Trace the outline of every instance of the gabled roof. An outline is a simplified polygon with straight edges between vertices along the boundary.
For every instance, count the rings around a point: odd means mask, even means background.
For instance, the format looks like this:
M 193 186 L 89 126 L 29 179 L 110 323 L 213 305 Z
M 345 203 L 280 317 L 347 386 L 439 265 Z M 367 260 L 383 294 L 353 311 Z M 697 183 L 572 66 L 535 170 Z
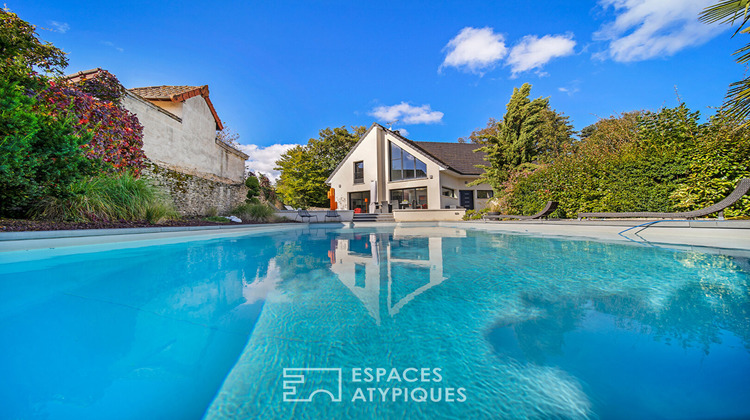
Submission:
M 158 86 L 132 88 L 127 90 L 149 101 L 160 101 L 183 102 L 188 99 L 199 95 L 204 98 L 215 120 L 217 130 L 223 130 L 223 125 L 209 97 L 208 85 L 200 86 L 181 86 L 164 85 Z
M 374 127 L 378 127 L 398 138 L 400 140 L 416 149 L 426 157 L 441 166 L 463 175 L 481 175 L 484 171 L 474 165 L 486 165 L 484 158 L 487 154 L 483 152 L 473 152 L 481 146 L 469 143 L 450 143 L 413 141 L 402 136 L 399 132 L 388 129 L 377 123 L 373 123 L 369 129 L 361 136 L 359 140 L 331 173 L 326 181 L 329 182 L 334 175 Z
M 127 89 L 130 92 L 140 97 L 150 101 L 160 101 L 183 102 L 192 97 L 200 95 L 204 98 L 216 123 L 216 129 L 221 131 L 224 127 L 209 97 L 208 85 L 200 86 L 180 86 L 164 85 L 159 86 L 144 87 Z M 64 77 L 71 82 L 77 82 L 81 80 L 95 77 L 101 72 L 107 71 L 100 68 L 97 68 L 78 72 Z
M 487 163 L 484 159 L 486 152 L 473 152 L 482 146 L 470 143 L 454 143 L 432 142 L 414 141 L 413 143 L 428 154 L 445 163 L 447 167 L 461 174 L 468 175 L 479 175 L 483 173 L 482 169 L 476 167 L 476 165 L 486 165 Z
M 473 152 L 481 146 L 475 144 L 467 143 L 427 142 L 409 140 L 402 136 L 397 132 L 381 127 L 386 131 L 396 136 L 401 140 L 423 153 L 427 157 L 446 167 L 446 168 L 463 175 L 481 175 L 483 170 L 474 166 L 487 164 L 484 158 L 487 153 L 481 152 Z

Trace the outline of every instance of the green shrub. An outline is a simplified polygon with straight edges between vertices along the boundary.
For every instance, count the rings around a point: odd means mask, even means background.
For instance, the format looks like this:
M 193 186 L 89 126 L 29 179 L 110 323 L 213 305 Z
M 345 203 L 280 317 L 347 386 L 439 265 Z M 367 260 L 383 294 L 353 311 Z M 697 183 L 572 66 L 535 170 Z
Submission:
M 41 196 L 65 197 L 72 184 L 93 174 L 98 164 L 86 158 L 81 146 L 90 140 L 91 134 L 86 132 L 80 133 L 74 129 L 70 117 L 55 116 L 40 108 L 40 104 L 33 98 L 26 95 L 23 86 L 5 79 L 4 75 L 0 74 L 0 215 L 23 216 Z
M 37 218 L 55 220 L 87 221 L 108 220 L 146 220 L 151 223 L 157 223 L 161 220 L 178 217 L 167 195 L 145 179 L 139 179 L 128 173 L 123 174 L 104 174 L 87 180 L 74 183 L 65 197 L 46 197 L 37 204 L 32 212 L 32 216 Z
M 272 219 L 275 214 L 275 209 L 265 204 L 258 204 L 244 203 L 233 209 L 232 214 L 238 217 L 244 221 L 262 221 L 266 222 Z
M 230 220 L 222 216 L 217 216 L 213 215 L 215 216 L 209 216 L 204 218 L 204 220 L 213 222 L 222 223 L 228 223 L 231 221 Z
M 490 210 L 487 208 L 482 208 L 484 209 L 476 210 L 467 210 L 464 216 L 463 215 L 463 220 L 477 220 L 482 218 L 484 214 L 485 214 Z
M 674 108 L 666 108 L 654 113 L 629 113 L 617 118 L 602 120 L 593 126 L 571 152 L 560 156 L 548 164 L 534 167 L 516 168 L 499 194 L 499 200 L 504 206 L 503 211 L 526 215 L 535 213 L 549 200 L 559 201 L 558 210 L 551 216 L 561 218 L 576 217 L 577 213 L 590 211 L 603 212 L 640 211 L 670 212 L 704 207 L 724 198 L 742 177 L 749 175 L 750 149 L 749 131 L 739 131 L 713 119 L 709 127 L 698 125 L 698 112 L 691 112 L 684 104 Z M 749 198 L 727 215 L 749 214 L 750 202 Z
M 211 207 L 210 207 L 206 210 L 205 215 L 208 218 L 217 217 L 218 215 L 218 211 L 217 207 L 213 206 Z
M 257 177 L 251 172 L 245 180 L 245 185 L 248 189 L 246 203 L 253 204 L 260 204 L 258 197 L 260 193 L 260 183 Z

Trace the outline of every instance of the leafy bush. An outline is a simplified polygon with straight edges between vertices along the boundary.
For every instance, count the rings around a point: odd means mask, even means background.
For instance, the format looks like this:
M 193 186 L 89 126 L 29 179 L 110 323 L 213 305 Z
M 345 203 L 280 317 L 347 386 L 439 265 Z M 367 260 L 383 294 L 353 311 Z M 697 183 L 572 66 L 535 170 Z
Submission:
M 559 206 L 553 217 L 576 217 L 578 212 L 593 211 L 613 212 L 622 211 L 652 211 L 669 212 L 702 208 L 723 199 L 734 187 L 740 178 L 750 176 L 750 131 L 731 126 L 719 116 L 714 117 L 708 125 L 698 125 L 699 115 L 682 104 L 675 108 L 666 108 L 654 113 L 631 113 L 601 121 L 584 130 L 585 135 L 569 153 L 560 156 L 549 164 L 518 167 L 503 186 L 499 199 L 504 210 L 519 214 L 534 214 L 549 200 L 558 200 Z M 746 198 L 726 215 L 750 214 L 750 199 Z
M 248 189 L 246 203 L 253 204 L 260 204 L 258 197 L 260 193 L 260 183 L 257 177 L 253 173 L 249 173 L 245 181 L 245 185 Z
M 231 221 L 225 217 L 221 216 L 217 216 L 213 215 L 215 216 L 209 216 L 204 218 L 204 220 L 213 222 L 222 223 L 228 223 Z
M 741 127 L 740 125 L 719 111 L 710 121 L 704 132 L 698 141 L 694 152 L 690 154 L 689 169 L 690 174 L 673 193 L 674 207 L 681 211 L 686 211 L 704 208 L 722 200 L 733 191 L 739 181 L 743 178 L 750 177 L 750 127 Z M 750 195 L 746 195 L 736 204 L 725 210 L 725 217 L 750 216 Z
M 71 117 L 78 132 L 89 132 L 92 136 L 83 148 L 88 158 L 105 162 L 110 169 L 118 172 L 131 171 L 138 175 L 144 164 L 145 155 L 142 149 L 143 128 L 136 116 L 120 105 L 121 96 L 124 90 L 115 76 L 103 70 L 88 78 L 75 82 L 50 83 L 49 87 L 40 93 L 40 97 L 53 117 Z
M 0 74 L 0 215 L 23 216 L 34 202 L 42 196 L 64 196 L 73 183 L 94 173 L 97 168 L 96 162 L 87 160 L 81 146 L 91 140 L 91 134 L 87 132 L 77 132 L 70 117 L 56 117 L 49 114 L 43 104 L 24 92 L 25 88 L 17 82 L 12 82 Z
M 83 181 L 78 181 L 71 186 L 69 194 L 63 198 L 57 197 L 47 197 L 39 202 L 31 213 L 34 217 L 43 219 L 81 221 L 114 220 L 146 220 L 151 223 L 157 223 L 162 220 L 177 217 L 176 213 L 167 196 L 155 186 L 145 179 L 138 179 L 130 172 L 122 174 L 114 174 L 102 175 Z
M 207 209 L 205 213 L 205 216 L 210 218 L 211 217 L 217 217 L 218 215 L 218 211 L 217 207 L 213 206 Z
M 272 219 L 275 214 L 275 209 L 265 204 L 260 204 L 244 203 L 233 209 L 232 214 L 235 215 L 244 221 L 262 221 L 266 222 Z
M 477 210 L 467 210 L 464 216 L 463 215 L 463 220 L 475 220 L 480 219 L 489 211 L 488 207 L 483 209 Z

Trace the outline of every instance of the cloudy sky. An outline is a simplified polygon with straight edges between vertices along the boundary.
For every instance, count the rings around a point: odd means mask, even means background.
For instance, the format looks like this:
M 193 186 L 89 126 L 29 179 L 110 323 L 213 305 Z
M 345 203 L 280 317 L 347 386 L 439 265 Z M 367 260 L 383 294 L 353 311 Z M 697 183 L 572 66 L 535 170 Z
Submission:
M 419 141 L 454 141 L 485 125 L 490 117 L 501 118 L 513 88 L 527 82 L 533 84 L 532 95 L 550 97 L 552 107 L 570 116 L 577 130 L 603 117 L 630 110 L 652 110 L 677 104 L 677 96 L 705 116 L 721 103 L 728 84 L 743 77 L 745 69 L 733 62 L 731 52 L 746 42 L 741 35 L 732 39 L 727 27 L 703 25 L 696 20 L 700 10 L 716 1 L 694 0 L 509 1 L 497 2 L 359 1 L 179 2 L 96 2 L 34 0 L 7 3 L 7 7 L 38 27 L 41 37 L 70 53 L 69 73 L 99 67 L 112 71 L 127 88 L 157 85 L 209 85 L 211 98 L 221 119 L 239 135 L 251 169 L 273 175 L 273 161 L 293 144 L 302 144 L 326 127 L 385 123 Z

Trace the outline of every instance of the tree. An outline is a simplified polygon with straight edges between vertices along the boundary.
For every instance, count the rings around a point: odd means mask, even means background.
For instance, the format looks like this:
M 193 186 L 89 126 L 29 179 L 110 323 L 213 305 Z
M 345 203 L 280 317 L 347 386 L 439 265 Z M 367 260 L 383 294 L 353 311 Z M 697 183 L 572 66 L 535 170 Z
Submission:
M 732 36 L 733 37 L 739 33 L 748 34 L 750 28 L 744 28 L 750 18 L 748 11 L 750 0 L 723 0 L 712 6 L 705 8 L 699 16 L 699 20 L 708 24 L 716 23 L 734 25 L 735 21 L 740 21 L 740 25 Z M 749 124 L 747 120 L 750 115 L 750 77 L 731 84 L 725 99 L 726 116 L 740 122 L 744 125 Z M 750 64 L 750 43 L 735 51 L 733 55 L 738 55 L 737 62 L 741 64 Z
M 260 185 L 260 195 L 263 200 L 268 203 L 275 203 L 277 198 L 276 196 L 276 192 L 268 177 L 262 173 L 258 173 L 258 177 Z
M 248 189 L 246 202 L 252 204 L 259 204 L 260 202 L 258 198 L 260 191 L 260 183 L 258 179 L 253 172 L 249 172 L 247 177 L 245 181 L 245 185 Z
M 9 80 L 40 83 L 44 81 L 35 77 L 35 67 L 57 76 L 61 76 L 68 62 L 64 52 L 50 43 L 39 40 L 34 27 L 21 19 L 7 8 L 1 8 L 0 13 L 0 60 L 2 64 L 0 72 Z
M 539 159 L 550 159 L 572 141 L 573 130 L 568 121 L 568 117 L 563 116 L 551 109 L 547 98 L 528 99 L 532 85 L 526 83 L 520 88 L 515 88 L 506 109 L 506 113 L 501 121 L 492 126 L 493 119 L 488 126 L 479 132 L 472 133 L 478 143 L 486 145 L 478 150 L 488 153 L 485 159 L 490 164 L 483 167 L 485 171 L 474 184 L 489 183 L 498 193 L 502 188 L 502 184 L 508 180 L 510 172 L 521 164 L 533 162 Z
M 61 197 L 69 194 L 69 185 L 92 174 L 96 163 L 87 160 L 81 147 L 93 138 L 89 131 L 76 129 L 74 117 L 57 113 L 49 102 L 39 101 L 39 92 L 51 86 L 49 79 L 36 73 L 34 67 L 60 75 L 67 61 L 63 52 L 50 44 L 41 42 L 37 37 L 34 28 L 7 9 L 1 9 L 0 14 L 0 124 L 0 215 L 23 216 L 40 197 L 48 195 Z
M 366 131 L 366 127 L 360 126 L 352 126 L 352 133 L 343 126 L 335 128 L 326 128 L 319 131 L 319 138 L 309 140 L 307 145 L 299 145 L 285 152 L 276 163 L 275 169 L 282 172 L 277 183 L 277 192 L 281 197 L 283 202 L 298 207 L 307 207 L 311 206 L 322 207 L 326 206 L 329 187 L 325 181 Z
M 224 123 L 224 128 L 221 130 L 217 130 L 216 135 L 217 133 L 216 139 L 230 146 L 237 148 L 239 145 L 239 134 L 234 131 Z

